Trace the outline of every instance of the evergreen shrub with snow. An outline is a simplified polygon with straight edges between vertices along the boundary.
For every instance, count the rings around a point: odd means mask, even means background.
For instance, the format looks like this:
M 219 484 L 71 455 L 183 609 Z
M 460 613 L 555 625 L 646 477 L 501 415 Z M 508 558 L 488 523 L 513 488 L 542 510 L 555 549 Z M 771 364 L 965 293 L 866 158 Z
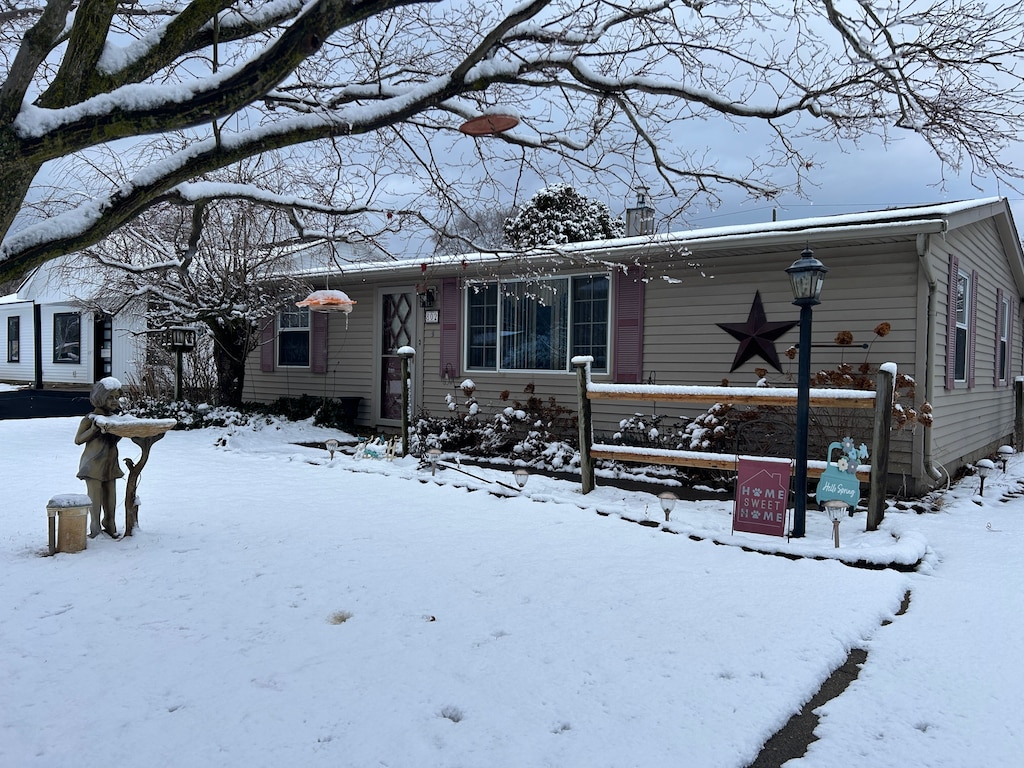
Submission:
M 623 236 L 625 231 L 623 219 L 613 216 L 605 203 L 582 196 L 570 185 L 559 183 L 540 190 L 518 211 L 505 222 L 504 231 L 506 239 L 513 247 L 525 249 L 541 246 L 609 239 Z

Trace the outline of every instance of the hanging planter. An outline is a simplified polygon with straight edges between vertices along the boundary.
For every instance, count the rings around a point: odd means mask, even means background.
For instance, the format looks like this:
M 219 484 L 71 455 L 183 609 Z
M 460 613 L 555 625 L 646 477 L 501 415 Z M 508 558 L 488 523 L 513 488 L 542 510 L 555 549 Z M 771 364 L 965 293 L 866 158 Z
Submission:
M 339 290 L 319 290 L 313 292 L 305 299 L 295 304 L 300 307 L 308 307 L 313 311 L 329 312 L 334 311 L 342 312 L 347 315 L 351 313 L 356 302 L 350 299 L 347 294 Z

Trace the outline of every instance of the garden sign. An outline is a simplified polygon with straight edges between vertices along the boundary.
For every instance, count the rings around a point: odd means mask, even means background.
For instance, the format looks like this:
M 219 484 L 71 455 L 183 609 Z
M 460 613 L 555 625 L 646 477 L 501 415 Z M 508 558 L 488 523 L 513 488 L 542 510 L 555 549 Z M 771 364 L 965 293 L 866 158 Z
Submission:
M 838 442 L 832 442 L 829 447 L 826 467 L 821 476 L 816 491 L 816 499 L 820 506 L 831 501 L 841 501 L 852 507 L 857 505 L 860 500 L 860 482 L 856 474 L 860 460 L 867 458 L 868 452 L 864 443 L 857 449 L 849 436 Z M 838 451 L 838 458 L 833 459 Z

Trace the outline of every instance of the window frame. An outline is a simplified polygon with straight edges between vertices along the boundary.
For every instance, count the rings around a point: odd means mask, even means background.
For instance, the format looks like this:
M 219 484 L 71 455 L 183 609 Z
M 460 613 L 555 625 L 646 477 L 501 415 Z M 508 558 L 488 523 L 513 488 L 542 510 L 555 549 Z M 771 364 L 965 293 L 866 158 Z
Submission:
M 1000 293 L 997 311 L 999 326 L 997 330 L 997 341 L 996 378 L 998 383 L 1005 383 L 1009 377 L 1009 357 L 1010 349 L 1009 345 L 1010 325 L 1010 299 Z
M 7 318 L 7 363 L 20 363 L 20 315 L 12 315 Z
M 311 368 L 312 354 L 312 328 L 311 313 L 308 307 L 289 308 L 280 309 L 276 318 L 276 346 L 275 363 L 278 368 Z M 301 363 L 292 361 L 285 361 L 283 356 L 286 350 L 297 350 L 300 346 L 293 336 L 297 337 L 300 333 L 305 335 L 305 361 Z M 300 321 L 304 319 L 305 324 L 285 324 L 286 317 L 293 317 Z M 288 345 L 281 343 L 289 336 L 289 341 Z
M 967 383 L 970 375 L 970 362 L 969 358 L 971 306 L 973 299 L 973 290 L 970 273 L 958 269 L 956 273 L 957 287 L 955 293 L 957 304 L 954 314 L 954 324 L 953 381 L 957 383 Z M 962 308 L 960 298 L 960 292 L 961 284 L 964 288 Z
M 53 363 L 60 365 L 80 365 L 82 361 L 82 325 L 81 321 L 82 317 L 80 312 L 60 312 L 53 314 L 53 336 L 52 341 Z M 58 324 L 63 324 L 72 320 L 77 328 L 77 340 L 69 341 L 65 330 L 58 334 Z M 70 344 L 78 344 L 78 359 L 61 358 L 58 353 L 59 348 L 66 347 Z
M 561 374 L 572 373 L 571 359 L 578 355 L 578 335 L 582 335 L 583 323 L 591 330 L 603 324 L 603 366 L 597 359 L 591 369 L 597 373 L 609 373 L 611 364 L 612 312 L 612 279 L 608 272 L 587 272 L 556 275 L 533 279 L 488 280 L 469 281 L 465 284 L 466 298 L 464 302 L 461 345 L 466 372 L 481 372 L 543 374 Z M 551 344 L 564 356 L 563 367 L 507 367 L 501 363 L 509 356 L 503 351 L 501 341 L 503 335 L 517 333 L 516 326 L 508 326 L 508 300 L 532 299 L 529 287 L 539 283 L 564 283 L 556 290 L 564 296 L 564 306 L 558 310 L 565 318 L 556 318 L 557 325 L 564 328 L 564 336 Z M 582 314 L 582 300 L 577 297 L 577 287 L 583 281 L 594 281 L 602 279 L 606 285 L 603 303 L 603 318 L 593 319 L 593 313 L 584 321 L 576 316 Z M 593 355 L 594 348 L 601 346 L 590 332 L 585 354 Z M 476 343 L 474 338 L 489 333 L 493 336 L 490 342 Z M 520 354 L 536 354 L 536 350 L 519 350 Z M 506 291 L 503 287 L 516 285 L 515 292 Z M 525 317 L 534 318 L 536 313 L 527 312 Z M 590 299 L 591 307 L 598 302 Z M 479 296 L 481 301 L 473 302 Z

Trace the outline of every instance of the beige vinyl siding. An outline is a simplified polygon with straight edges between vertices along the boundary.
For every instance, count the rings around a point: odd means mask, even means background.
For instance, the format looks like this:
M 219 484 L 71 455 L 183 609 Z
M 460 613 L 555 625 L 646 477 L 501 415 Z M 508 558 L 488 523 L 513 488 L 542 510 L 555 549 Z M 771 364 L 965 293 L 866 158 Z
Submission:
M 727 256 L 692 254 L 701 267 L 651 267 L 645 297 L 643 379 L 666 385 L 720 385 L 724 379 L 736 387 L 756 384 L 755 368 L 770 366 L 757 356 L 729 373 L 739 343 L 716 324 L 745 322 L 756 292 L 760 290 L 768 322 L 798 321 L 799 309 L 794 305 L 785 270 L 800 254 L 788 249 L 774 254 L 746 252 Z M 919 318 L 917 257 L 912 239 L 896 244 L 814 249 L 817 256 L 830 267 L 821 305 L 814 309 L 813 343 L 831 343 L 840 330 L 852 331 L 856 344 L 873 342 L 870 349 L 813 349 L 812 369 L 831 368 L 845 361 L 856 367 L 866 359 L 873 367 L 892 361 L 907 375 L 915 376 Z M 484 414 L 490 414 L 513 401 L 528 398 L 523 387 L 532 383 L 535 396 L 545 401 L 550 397 L 575 411 L 577 402 L 575 376 L 567 372 L 496 373 L 460 370 L 452 380 L 443 379 L 437 367 L 439 326 L 425 326 L 421 375 L 422 407 L 433 416 L 446 415 L 445 394 L 452 393 L 460 404 L 466 399 L 458 388 L 463 380 L 470 377 L 477 386 L 475 395 Z M 599 437 L 617 431 L 621 420 L 635 414 L 662 414 L 667 422 L 693 417 L 704 410 L 639 401 L 617 402 L 594 402 L 594 425 Z M 797 343 L 800 329 L 796 325 L 775 343 L 783 372 L 770 371 L 768 378 L 773 386 L 796 386 L 797 364 L 785 356 L 786 349 Z M 912 441 L 903 437 L 892 460 L 910 463 Z M 888 337 L 876 339 L 873 329 L 886 320 L 893 328 Z M 870 443 L 870 424 L 864 433 L 852 437 Z M 594 381 L 611 381 L 608 374 L 594 374 Z M 510 392 L 508 402 L 498 397 L 503 390 Z
M 984 220 L 951 232 L 945 240 L 933 239 L 931 263 L 938 285 L 936 307 L 936 362 L 931 372 L 936 423 L 932 435 L 934 461 L 941 465 L 955 468 L 967 461 L 975 460 L 1003 442 L 1012 442 L 1014 413 L 1012 386 L 993 386 L 997 310 L 996 301 L 998 287 L 1013 307 L 1014 321 L 1011 344 L 1010 382 L 1021 370 L 1021 309 L 1019 297 L 1003 254 L 1003 246 L 992 220 Z M 977 302 L 975 365 L 975 386 L 969 389 L 965 383 L 957 383 L 953 390 L 945 390 L 946 318 L 948 302 L 948 260 L 951 253 L 958 257 L 960 270 L 969 273 L 974 269 L 979 275 L 978 285 L 972 286 L 973 300 Z
M 374 289 L 369 286 L 341 287 L 357 303 L 349 316 L 339 312 L 327 312 L 327 335 L 328 353 L 326 374 L 312 373 L 309 368 L 276 366 L 276 336 L 273 342 L 275 346 L 275 371 L 267 373 L 260 371 L 259 349 L 248 357 L 243 398 L 257 402 L 270 402 L 282 397 L 299 397 L 303 395 L 333 398 L 356 396 L 362 397 L 357 423 L 365 424 L 369 422 L 374 388 Z

